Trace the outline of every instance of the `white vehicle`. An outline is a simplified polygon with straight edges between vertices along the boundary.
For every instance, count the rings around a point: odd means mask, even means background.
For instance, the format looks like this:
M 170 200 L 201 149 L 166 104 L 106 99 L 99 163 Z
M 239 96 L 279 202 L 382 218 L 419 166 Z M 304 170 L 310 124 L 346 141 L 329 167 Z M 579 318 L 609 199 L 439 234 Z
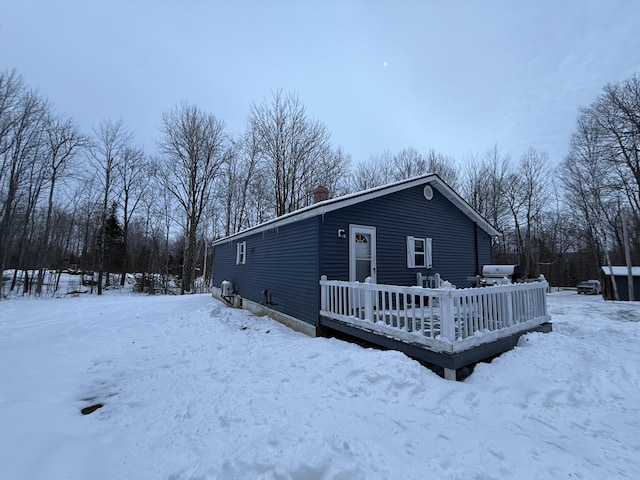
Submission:
M 585 294 L 601 294 L 602 290 L 600 281 L 596 280 L 588 280 L 582 282 L 578 284 L 577 289 L 578 294 L 584 293 Z

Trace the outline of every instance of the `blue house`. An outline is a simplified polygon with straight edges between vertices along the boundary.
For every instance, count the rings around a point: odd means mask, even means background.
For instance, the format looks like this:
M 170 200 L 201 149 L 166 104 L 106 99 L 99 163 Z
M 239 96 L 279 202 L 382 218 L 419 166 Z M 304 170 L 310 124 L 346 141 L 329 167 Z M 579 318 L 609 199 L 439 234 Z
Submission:
M 259 313 L 267 313 L 293 328 L 315 336 L 320 325 L 320 312 L 321 295 L 319 283 L 321 276 L 336 280 L 364 282 L 370 276 L 374 283 L 405 286 L 416 285 L 417 273 L 429 278 L 436 274 L 460 288 L 474 285 L 474 276 L 480 274 L 483 265 L 492 263 L 491 238 L 499 233 L 478 213 L 436 174 L 429 174 L 337 198 L 321 200 L 307 207 L 230 236 L 217 240 L 214 244 L 214 296 Z M 232 289 L 233 295 L 224 295 L 223 282 Z

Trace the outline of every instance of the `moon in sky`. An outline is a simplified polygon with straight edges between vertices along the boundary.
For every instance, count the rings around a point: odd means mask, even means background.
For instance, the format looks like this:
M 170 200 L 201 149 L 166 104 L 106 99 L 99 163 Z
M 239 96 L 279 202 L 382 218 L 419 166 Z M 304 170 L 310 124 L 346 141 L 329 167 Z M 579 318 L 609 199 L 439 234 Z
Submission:
M 387 67 L 388 66 L 388 62 L 386 61 L 384 61 L 383 64 L 384 67 Z

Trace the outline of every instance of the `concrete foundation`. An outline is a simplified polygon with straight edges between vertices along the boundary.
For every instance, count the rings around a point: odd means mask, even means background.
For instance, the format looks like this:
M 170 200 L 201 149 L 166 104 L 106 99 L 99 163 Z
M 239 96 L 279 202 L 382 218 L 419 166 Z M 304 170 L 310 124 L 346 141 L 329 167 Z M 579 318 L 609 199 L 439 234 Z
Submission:
M 294 330 L 313 337 L 317 337 L 317 332 L 316 327 L 291 316 L 275 310 L 237 295 L 235 295 L 230 299 L 223 298 L 220 293 L 220 288 L 213 287 L 212 296 L 217 299 L 222 301 L 228 305 L 238 308 L 242 308 L 249 311 L 255 315 L 260 316 L 268 316 L 274 320 L 279 322 Z

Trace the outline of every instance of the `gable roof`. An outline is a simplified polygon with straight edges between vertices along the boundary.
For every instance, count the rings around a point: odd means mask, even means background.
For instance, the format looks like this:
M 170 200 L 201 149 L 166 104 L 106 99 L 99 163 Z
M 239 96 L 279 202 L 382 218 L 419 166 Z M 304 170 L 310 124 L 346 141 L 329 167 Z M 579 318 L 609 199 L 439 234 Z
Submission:
M 601 269 L 603 274 L 608 277 L 612 272 L 614 276 L 624 276 L 624 277 L 628 276 L 628 266 L 611 266 L 611 270 L 609 266 L 602 266 Z M 632 266 L 632 276 L 636 277 L 640 276 L 640 266 Z
M 238 239 L 250 234 L 257 233 L 261 231 L 278 227 L 312 217 L 322 215 L 329 212 L 417 186 L 429 184 L 450 201 L 481 228 L 491 236 L 501 235 L 494 227 L 436 174 L 428 174 L 403 180 L 351 194 L 319 202 L 287 214 L 278 217 L 258 225 L 220 239 L 215 241 L 213 245 L 221 244 L 233 239 Z

